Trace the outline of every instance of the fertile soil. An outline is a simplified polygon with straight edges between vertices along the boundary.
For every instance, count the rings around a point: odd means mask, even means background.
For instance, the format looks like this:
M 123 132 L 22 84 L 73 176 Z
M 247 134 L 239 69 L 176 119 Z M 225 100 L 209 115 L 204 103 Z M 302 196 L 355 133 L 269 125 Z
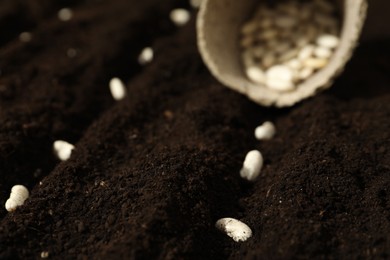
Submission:
M 176 7 L 188 7 L 185 1 L 122 0 L 46 1 L 37 0 L 21 1 L 8 0 L 0 3 L 0 28 L 9 28 L 0 45 L 0 204 L 4 205 L 14 184 L 24 184 L 30 189 L 30 198 L 13 213 L 0 210 L 0 259 L 39 258 L 44 250 L 54 259 L 209 259 L 362 258 L 390 258 L 390 250 L 390 40 L 368 41 L 360 46 L 343 74 L 330 90 L 290 108 L 282 109 L 262 108 L 218 83 L 206 69 L 197 50 L 194 19 L 185 28 L 176 29 L 169 20 L 169 11 Z M 253 229 L 253 237 L 238 244 L 214 227 L 215 221 L 223 217 L 233 217 L 241 220 Z M 251 184 L 240 178 L 239 172 L 246 153 L 254 148 L 260 150 L 265 158 L 265 166 L 258 180 Z M 60 163 L 52 153 L 52 142 L 61 138 L 75 144 L 76 148 L 68 161 Z M 107 84 L 112 76 L 118 76 L 127 82 L 128 96 L 120 102 L 113 102 Z M 278 133 L 273 140 L 258 142 L 253 135 L 254 128 L 266 120 L 274 121 Z M 155 60 L 144 68 L 137 64 L 137 54 L 147 45 L 153 45 Z M 55 15 L 64 2 L 73 9 L 74 17 L 70 22 L 60 22 Z M 28 43 L 21 43 L 17 37 L 20 31 L 32 31 L 33 39 Z M 28 27 L 12 27 L 12 22 L 22 16 Z M 65 54 L 70 47 L 78 51 L 72 59 Z

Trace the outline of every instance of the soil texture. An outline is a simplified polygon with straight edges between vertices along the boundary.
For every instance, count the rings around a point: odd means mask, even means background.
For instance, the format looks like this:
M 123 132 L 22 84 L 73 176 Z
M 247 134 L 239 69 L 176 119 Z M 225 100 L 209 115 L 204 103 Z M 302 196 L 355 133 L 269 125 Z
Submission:
M 169 18 L 169 12 L 176 7 L 190 8 L 187 2 L 174 0 L 164 1 L 89 0 L 79 1 L 6 1 L 0 3 L 0 28 L 8 28 L 0 42 L 0 205 L 4 204 L 13 185 L 24 184 L 30 189 L 30 198 L 13 213 L 0 210 L 0 259 L 36 259 L 45 251 L 54 259 L 286 259 L 294 258 L 329 259 L 390 258 L 390 39 L 367 41 L 360 45 L 345 71 L 336 81 L 331 89 L 293 107 L 284 109 L 263 108 L 218 83 L 206 69 L 197 50 L 194 17 L 184 28 L 175 28 Z M 253 230 L 253 236 L 245 242 L 237 243 L 215 228 L 214 223 L 221 217 L 233 217 L 241 220 Z M 265 158 L 265 165 L 258 180 L 251 184 L 240 178 L 239 172 L 247 151 L 259 149 Z M 61 163 L 53 156 L 52 143 L 58 139 L 67 140 L 77 146 L 69 160 Z M 278 133 L 272 140 L 260 142 L 254 138 L 254 128 L 266 120 L 274 121 Z M 127 82 L 127 97 L 114 103 L 107 84 L 114 75 Z M 142 48 L 151 45 L 156 55 L 152 63 L 144 67 L 137 64 L 137 57 Z M 65 5 L 73 10 L 74 16 L 70 22 L 58 21 L 57 11 Z M 18 36 L 21 31 L 30 31 L 33 37 L 30 43 L 19 42 Z M 25 20 L 17 27 L 10 26 L 21 17 Z M 66 55 L 69 49 L 76 50 L 76 57 Z

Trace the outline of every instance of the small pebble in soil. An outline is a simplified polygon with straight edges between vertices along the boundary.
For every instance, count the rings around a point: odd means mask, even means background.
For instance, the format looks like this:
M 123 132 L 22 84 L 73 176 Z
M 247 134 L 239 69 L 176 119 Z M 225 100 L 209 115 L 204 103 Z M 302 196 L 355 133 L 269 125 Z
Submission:
M 53 143 L 53 145 L 54 151 L 56 155 L 61 161 L 65 161 L 69 159 L 71 155 L 73 149 L 75 149 L 75 146 L 65 141 L 61 140 L 58 140 Z
M 8 212 L 12 212 L 13 211 L 18 207 L 24 204 L 25 200 L 29 197 L 29 192 L 27 188 L 25 186 L 21 185 L 16 185 L 12 187 L 9 199 L 6 201 L 5 206 L 5 207 Z
M 116 78 L 112 78 L 109 83 L 109 87 L 112 95 L 114 99 L 118 101 L 123 99 L 126 95 L 126 88 L 124 84 L 120 79 L 115 77 Z
M 44 258 L 48 258 L 49 256 L 49 252 L 47 251 L 42 251 L 40 255 L 40 257 L 44 259 Z
M 141 52 L 138 58 L 138 60 L 139 64 L 144 65 L 145 65 L 149 63 L 153 60 L 154 54 L 153 49 L 150 47 L 145 47 Z
M 30 42 L 32 39 L 32 34 L 29 32 L 22 32 L 21 34 L 20 32 L 19 39 L 22 42 Z
M 339 19 L 336 15 L 336 7 L 331 1 L 318 0 L 311 2 L 298 2 L 294 1 L 284 2 L 271 7 L 266 4 L 259 4 L 254 16 L 243 24 L 240 30 L 241 34 L 240 41 L 243 70 L 246 74 L 248 79 L 259 86 L 263 86 L 278 92 L 286 92 L 294 90 L 297 86 L 327 65 L 339 43 Z
M 264 162 L 262 154 L 257 150 L 253 150 L 249 152 L 248 152 L 245 158 L 242 169 L 240 171 L 240 175 L 241 177 L 250 181 L 253 181 L 258 177 L 263 166 L 263 162 Z
M 241 242 L 245 241 L 252 236 L 252 230 L 244 223 L 240 221 L 233 218 L 222 218 L 217 221 L 215 225 L 217 229 L 222 230 L 220 231 L 224 232 L 236 242 Z
M 182 8 L 178 8 L 173 10 L 170 12 L 170 18 L 173 23 L 177 26 L 183 26 L 186 24 L 187 24 L 191 17 L 190 12 L 187 10 Z
M 258 140 L 268 140 L 273 138 L 276 132 L 276 128 L 274 124 L 272 122 L 268 121 L 267 121 L 262 124 L 255 129 L 255 138 Z
M 58 19 L 62 21 L 68 21 L 72 19 L 73 15 L 73 13 L 71 9 L 67 8 L 63 8 L 58 11 Z

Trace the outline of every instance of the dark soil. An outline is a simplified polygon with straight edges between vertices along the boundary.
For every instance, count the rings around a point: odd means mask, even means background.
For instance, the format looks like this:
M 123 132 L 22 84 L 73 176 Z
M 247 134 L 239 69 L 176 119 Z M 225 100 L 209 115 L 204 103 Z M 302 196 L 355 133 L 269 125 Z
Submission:
M 360 46 L 345 71 L 331 89 L 292 108 L 279 110 L 259 107 L 240 95 L 224 87 L 213 79 L 203 64 L 196 47 L 194 21 L 182 29 L 175 29 L 169 21 L 169 10 L 187 4 L 179 1 L 128 1 L 122 0 L 69 2 L 75 13 L 74 19 L 67 23 L 57 21 L 56 13 L 60 6 L 49 1 L 41 7 L 38 0 L 18 3 L 40 14 L 30 28 L 34 38 L 31 43 L 20 43 L 17 38 L 4 40 L 0 52 L 0 201 L 3 206 L 13 184 L 25 184 L 32 193 L 24 205 L 12 213 L 1 210 L 0 237 L 0 259 L 39 258 L 42 251 L 48 251 L 50 258 L 65 259 L 230 259 L 341 258 L 345 259 L 390 257 L 390 69 L 390 40 L 367 42 Z M 234 217 L 242 220 L 253 229 L 253 237 L 242 243 L 237 243 L 215 229 L 214 222 L 221 217 Z M 265 166 L 259 179 L 254 184 L 247 184 L 238 174 L 246 153 L 252 149 L 259 149 L 265 158 Z M 68 140 L 77 146 L 69 161 L 59 163 L 52 154 L 52 142 L 58 139 Z M 114 103 L 108 89 L 108 80 L 116 75 L 128 82 L 128 96 L 122 101 Z M 254 139 L 253 129 L 265 120 L 272 120 L 277 126 L 277 137 L 262 143 Z M 143 69 L 137 65 L 137 55 L 142 48 L 150 43 L 154 47 L 156 56 L 153 62 Z M 6 9 L 1 6 L 13 5 L 13 1 L 2 1 L 0 10 L 9 10 L 10 17 L 21 11 L 20 7 Z M 73 60 L 65 55 L 68 48 L 80 50 Z M 8 21 L 0 19 L 0 29 Z M 18 37 L 16 31 L 7 35 Z

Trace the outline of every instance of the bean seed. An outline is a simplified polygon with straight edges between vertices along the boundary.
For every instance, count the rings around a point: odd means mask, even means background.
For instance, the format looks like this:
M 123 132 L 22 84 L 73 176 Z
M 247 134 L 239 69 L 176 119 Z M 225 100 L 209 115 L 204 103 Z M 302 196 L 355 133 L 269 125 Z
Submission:
M 298 59 L 302 61 L 303 60 L 305 60 L 312 56 L 312 55 L 314 51 L 314 47 L 315 49 L 314 45 L 306 45 L 305 47 L 300 50 L 298 55 Z
M 269 121 L 267 121 L 262 124 L 255 129 L 255 138 L 258 140 L 267 140 L 272 139 L 276 132 L 276 129 L 273 123 Z
M 270 89 L 277 91 L 290 91 L 294 89 L 299 82 L 306 79 L 318 70 L 326 66 L 328 62 L 339 42 L 339 38 L 335 36 L 339 34 L 339 21 L 333 15 L 336 7 L 329 1 L 325 0 L 316 0 L 305 2 L 291 0 L 287 2 L 277 3 L 275 7 L 269 7 L 265 4 L 261 4 L 257 9 L 253 18 L 244 24 L 241 28 L 241 32 L 240 45 L 242 49 L 242 61 L 245 73 L 248 79 L 257 84 L 264 85 Z
M 266 68 L 270 67 L 271 66 L 275 63 L 276 59 L 275 55 L 271 52 L 267 52 L 264 56 L 262 60 L 262 66 Z
M 268 41 L 274 39 L 278 34 L 276 30 L 272 29 L 267 29 L 269 30 L 265 30 L 261 32 L 260 31 L 259 38 L 259 39 L 263 40 L 267 40 Z
M 270 89 L 272 89 L 278 91 L 284 92 L 293 90 L 295 86 L 294 85 L 292 81 L 293 79 L 291 81 L 287 81 L 273 78 L 269 79 L 268 77 L 266 80 L 266 86 Z
M 291 48 L 291 45 L 287 42 L 276 42 L 273 46 L 275 52 L 281 54 L 279 53 L 283 53 L 285 52 Z
M 42 259 L 43 258 L 44 259 L 49 257 L 49 252 L 47 251 L 42 251 L 40 255 Z
M 58 140 L 53 143 L 54 152 L 61 161 L 65 161 L 69 159 L 71 155 L 73 149 L 75 149 L 75 146 L 65 141 L 61 140 Z
M 328 48 L 323 47 L 319 46 L 314 49 L 314 55 L 319 58 L 323 58 L 328 59 L 332 55 L 332 51 Z
M 5 206 L 6 210 L 9 212 L 13 211 L 18 207 L 24 204 L 25 200 L 29 197 L 29 192 L 27 188 L 25 186 L 21 185 L 16 185 L 12 187 L 9 199 L 6 201 Z
M 241 177 L 250 181 L 253 181 L 258 177 L 263 166 L 263 159 L 262 155 L 259 151 L 255 150 L 251 150 L 253 151 L 248 152 L 245 158 L 242 169 L 240 171 L 240 175 Z
M 178 8 L 173 10 L 170 12 L 170 18 L 173 23 L 177 26 L 183 26 L 186 24 L 187 24 L 191 17 L 190 12 L 187 10 L 182 8 Z
M 250 35 L 256 31 L 259 27 L 259 25 L 257 21 L 255 20 L 253 20 L 248 22 L 242 27 L 241 32 L 244 35 Z
M 276 17 L 274 22 L 275 22 L 276 25 L 282 28 L 287 28 L 289 29 L 295 26 L 297 22 L 293 17 L 289 16 L 280 16 Z
M 299 70 L 301 68 L 302 64 L 298 59 L 292 59 L 290 60 L 286 62 L 285 61 L 285 65 L 292 69 L 293 70 Z
M 303 61 L 304 66 L 315 69 L 320 69 L 326 66 L 328 62 L 328 59 L 318 58 L 309 58 Z
M 32 39 L 32 34 L 29 32 L 22 32 L 21 34 L 20 32 L 19 39 L 20 41 L 25 42 L 30 42 Z
M 305 80 L 311 76 L 313 74 L 314 70 L 315 69 L 308 67 L 303 68 L 300 72 L 299 71 L 298 78 L 301 80 Z
M 292 77 L 292 72 L 290 68 L 284 65 L 275 65 L 267 70 L 266 75 L 267 78 L 278 79 L 286 81 L 291 81 Z
M 68 21 L 72 19 L 73 15 L 73 13 L 71 9 L 67 8 L 63 8 L 59 10 L 57 15 L 59 20 L 64 21 Z
M 112 95 L 115 100 L 119 100 L 123 99 L 126 95 L 126 88 L 123 82 L 118 78 L 113 78 L 110 80 L 109 87 Z
M 322 47 L 330 48 L 334 48 L 338 46 L 339 42 L 339 38 L 334 35 L 328 34 L 322 34 L 324 35 L 320 35 L 317 39 L 317 44 Z
M 259 23 L 259 25 L 262 29 L 266 29 L 270 28 L 273 23 L 271 18 L 265 17 L 266 18 L 261 19 Z
M 138 58 L 138 60 L 139 64 L 144 65 L 148 64 L 149 63 L 153 60 L 154 54 L 153 49 L 149 47 L 145 47 L 141 52 Z
M 246 73 L 248 78 L 255 83 L 262 84 L 266 83 L 265 82 L 265 76 L 264 71 L 259 68 L 260 67 L 251 66 L 246 69 Z
M 286 61 L 290 60 L 294 58 L 298 55 L 299 50 L 295 48 L 293 48 L 280 55 L 279 60 L 280 63 L 284 63 Z
M 217 229 L 224 232 L 236 242 L 245 241 L 252 236 L 252 230 L 244 223 L 238 220 L 231 218 L 222 218 L 217 221 L 215 225 Z
M 245 67 L 249 67 L 255 65 L 255 58 L 252 52 L 253 51 L 247 50 L 242 54 L 243 65 L 244 63 Z
M 263 47 L 259 46 L 255 47 L 251 49 L 251 54 L 253 54 L 256 58 L 260 58 L 264 55 L 265 51 L 265 49 Z
M 255 39 L 253 36 L 249 35 L 243 38 L 242 39 L 240 43 L 240 46 L 243 48 L 248 48 L 254 45 Z

